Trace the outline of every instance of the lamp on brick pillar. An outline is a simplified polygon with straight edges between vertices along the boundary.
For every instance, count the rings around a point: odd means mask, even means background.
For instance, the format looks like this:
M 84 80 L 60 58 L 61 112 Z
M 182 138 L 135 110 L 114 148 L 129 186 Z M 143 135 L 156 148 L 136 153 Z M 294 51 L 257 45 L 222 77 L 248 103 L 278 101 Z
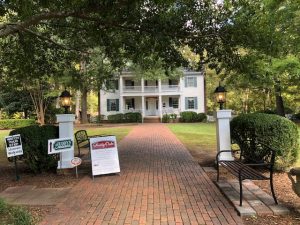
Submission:
M 231 150 L 231 141 L 230 128 L 230 124 L 231 114 L 232 110 L 224 109 L 224 105 L 226 102 L 226 89 L 222 86 L 221 86 L 219 82 L 219 86 L 215 89 L 215 94 L 217 103 L 219 103 L 220 107 L 215 113 L 217 129 L 216 128 L 217 134 L 217 143 L 218 151 L 229 150 Z M 230 152 L 224 152 L 220 154 L 220 159 L 223 160 L 233 160 L 233 158 Z

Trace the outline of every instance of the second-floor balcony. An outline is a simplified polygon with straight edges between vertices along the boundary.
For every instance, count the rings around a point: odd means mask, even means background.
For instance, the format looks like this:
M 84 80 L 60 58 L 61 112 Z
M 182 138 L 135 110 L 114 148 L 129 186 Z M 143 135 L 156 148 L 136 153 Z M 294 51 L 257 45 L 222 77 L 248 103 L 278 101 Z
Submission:
M 161 88 L 158 87 L 160 86 L 143 86 L 145 87 L 139 86 L 123 86 L 123 90 L 121 90 L 125 93 L 159 93 L 160 91 L 163 92 L 179 92 L 180 90 L 180 86 L 178 85 L 161 85 Z

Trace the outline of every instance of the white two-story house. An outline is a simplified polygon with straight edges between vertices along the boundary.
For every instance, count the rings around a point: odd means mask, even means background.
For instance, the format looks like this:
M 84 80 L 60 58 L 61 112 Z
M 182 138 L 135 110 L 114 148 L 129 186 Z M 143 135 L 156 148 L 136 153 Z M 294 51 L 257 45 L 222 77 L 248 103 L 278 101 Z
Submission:
M 101 95 L 101 114 L 106 120 L 108 115 L 130 112 L 139 112 L 142 114 L 143 118 L 152 117 L 162 118 L 163 114 L 168 113 L 168 114 L 175 113 L 178 115 L 184 111 L 205 112 L 205 84 L 203 72 L 188 71 L 184 71 L 183 76 L 177 79 L 151 80 L 141 79 L 137 81 L 136 78 L 131 72 L 123 72 L 115 83 L 115 90 L 101 90 L 100 97 Z

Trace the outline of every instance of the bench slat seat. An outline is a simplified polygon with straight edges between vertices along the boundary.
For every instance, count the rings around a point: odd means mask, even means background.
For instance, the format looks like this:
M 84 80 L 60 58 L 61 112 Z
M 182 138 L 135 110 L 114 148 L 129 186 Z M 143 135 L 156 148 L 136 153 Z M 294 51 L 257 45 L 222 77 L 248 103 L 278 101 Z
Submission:
M 240 190 L 240 206 L 242 206 L 242 196 L 243 190 L 242 181 L 246 179 L 255 180 L 270 180 L 270 184 L 272 195 L 276 204 L 278 204 L 275 194 L 273 184 L 273 169 L 275 161 L 276 151 L 272 149 L 264 144 L 258 143 L 257 149 L 252 149 L 253 146 L 249 140 L 242 144 L 244 148 L 246 145 L 249 150 L 253 151 L 254 150 L 259 151 L 262 153 L 256 157 L 249 155 L 245 155 L 243 149 L 237 150 L 222 150 L 218 152 L 216 156 L 217 174 L 217 181 L 219 181 L 219 167 L 221 166 L 238 178 L 239 182 Z M 229 152 L 233 155 L 235 155 L 235 159 L 231 161 L 225 160 L 220 159 L 220 155 L 225 152 Z M 268 177 L 251 167 L 258 167 L 266 169 L 270 172 Z M 236 153 L 239 153 L 239 157 L 236 157 Z M 246 162 L 252 162 L 250 163 L 244 163 Z
M 239 177 L 239 171 L 243 168 L 241 175 L 242 180 L 248 179 L 255 180 L 269 180 L 270 178 L 265 176 L 254 169 L 244 165 L 246 165 L 239 161 L 221 161 L 220 164 L 221 165 L 233 174 L 234 176 Z

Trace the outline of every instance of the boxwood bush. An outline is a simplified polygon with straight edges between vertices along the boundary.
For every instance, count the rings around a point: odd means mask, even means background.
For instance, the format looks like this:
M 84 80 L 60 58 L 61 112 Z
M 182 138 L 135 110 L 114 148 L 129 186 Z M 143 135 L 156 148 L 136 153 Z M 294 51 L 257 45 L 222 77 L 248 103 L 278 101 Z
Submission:
M 250 114 L 243 114 L 234 118 L 231 122 L 231 133 L 232 141 L 240 146 L 240 148 L 243 148 L 244 152 L 247 157 L 255 157 L 255 152 L 259 149 L 258 143 L 262 143 L 268 146 L 276 151 L 276 168 L 283 170 L 288 168 L 293 165 L 296 161 L 298 156 L 299 145 L 298 140 L 298 132 L 297 127 L 294 123 L 287 119 L 283 117 L 276 115 L 261 113 L 252 113 Z M 244 148 L 247 144 L 248 141 L 251 148 Z M 263 149 L 260 151 L 264 151 Z
M 37 173 L 48 171 L 56 171 L 57 163 L 56 155 L 48 155 L 48 139 L 54 139 L 59 137 L 59 130 L 57 126 L 49 125 L 40 126 L 36 125 L 32 125 L 34 126 L 29 126 L 12 130 L 10 133 L 10 135 L 20 134 L 21 136 L 24 154 L 23 155 L 23 159 L 28 166 L 32 172 Z
M 131 112 L 123 114 L 121 113 L 107 116 L 109 122 L 114 123 L 127 123 L 142 122 L 142 117 L 141 113 L 137 112 Z
M 205 113 L 201 113 L 197 114 L 196 112 L 189 111 L 185 111 L 180 113 L 180 122 L 201 122 L 205 121 L 207 117 Z
M 36 123 L 34 119 L 7 119 L 3 120 L 0 120 L 0 129 L 13 129 L 28 126 L 36 124 Z
M 130 113 L 126 113 L 125 112 L 124 117 L 125 122 L 142 122 L 142 117 L 141 113 L 137 112 L 128 112 Z

